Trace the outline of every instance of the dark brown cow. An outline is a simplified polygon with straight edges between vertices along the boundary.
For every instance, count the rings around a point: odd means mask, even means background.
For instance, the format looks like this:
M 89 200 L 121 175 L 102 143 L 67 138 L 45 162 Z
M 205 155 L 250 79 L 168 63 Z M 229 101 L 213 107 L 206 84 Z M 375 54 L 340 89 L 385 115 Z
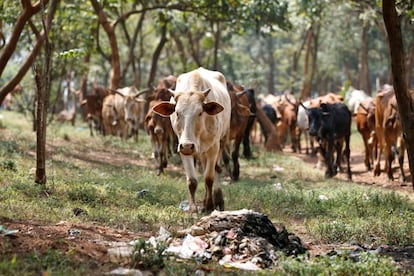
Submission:
M 175 139 L 175 135 L 172 128 L 170 118 L 161 116 L 151 109 L 162 101 L 157 100 L 149 102 L 149 110 L 145 118 L 144 122 L 144 126 L 148 133 L 152 144 L 154 156 L 157 162 L 157 175 L 163 174 L 163 169 L 167 167 L 169 154 L 169 142 Z
M 230 141 L 232 141 L 233 147 L 231 153 L 233 164 L 233 172 L 231 173 L 230 167 L 229 163 L 230 163 L 229 157 L 230 151 L 229 149 L 223 152 L 223 160 L 228 174 L 231 174 L 232 180 L 236 181 L 239 179 L 240 171 L 239 158 L 239 154 L 240 146 L 244 138 L 246 130 L 251 114 L 249 107 L 249 103 L 246 95 L 247 91 L 242 88 L 241 86 L 237 86 L 227 81 L 227 88 L 230 96 L 231 104 L 230 136 Z
M 94 137 L 93 129 L 95 129 L 102 133 L 104 132 L 104 128 L 102 118 L 102 113 L 103 101 L 105 97 L 109 94 L 108 90 L 104 87 L 100 86 L 95 86 L 95 84 L 91 92 L 83 97 L 83 99 L 81 102 L 81 107 L 86 114 L 86 119 L 88 123 L 90 131 L 90 135 Z
M 375 125 L 375 104 L 373 98 L 370 97 L 361 101 L 359 104 L 355 118 L 355 121 L 357 129 L 361 135 L 364 143 L 365 153 L 365 158 L 364 160 L 367 170 L 371 170 L 373 165 L 376 154 L 376 150 L 375 150 L 377 143 L 376 144 Z
M 378 140 L 378 147 L 379 151 L 374 169 L 374 176 L 377 176 L 381 174 L 380 163 L 382 153 L 384 150 L 385 166 L 385 170 L 390 180 L 393 180 L 393 173 L 391 165 L 397 153 L 401 172 L 399 180 L 401 183 L 405 182 L 406 178 L 404 173 L 403 166 L 405 146 L 403 142 L 402 133 L 402 128 L 398 113 L 398 109 L 394 89 L 390 86 L 386 86 L 384 89 L 378 92 L 375 102 L 375 127 Z

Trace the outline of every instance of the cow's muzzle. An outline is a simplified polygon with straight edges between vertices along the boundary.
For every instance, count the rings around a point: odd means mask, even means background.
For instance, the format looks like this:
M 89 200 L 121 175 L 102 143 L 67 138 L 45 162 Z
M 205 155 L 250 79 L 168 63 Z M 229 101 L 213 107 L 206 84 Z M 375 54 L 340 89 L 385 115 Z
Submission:
M 195 147 L 194 143 L 181 143 L 180 145 L 179 143 L 178 149 L 179 153 L 183 154 L 184 155 L 192 155 L 195 151 Z
M 164 131 L 162 127 L 158 127 L 158 126 L 154 128 L 154 133 L 157 134 L 163 134 L 164 132 Z

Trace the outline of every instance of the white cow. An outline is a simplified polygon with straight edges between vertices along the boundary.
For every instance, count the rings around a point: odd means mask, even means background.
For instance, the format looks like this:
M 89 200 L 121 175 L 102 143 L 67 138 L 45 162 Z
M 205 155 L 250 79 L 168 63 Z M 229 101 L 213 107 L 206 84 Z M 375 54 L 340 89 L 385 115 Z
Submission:
M 214 210 L 217 206 L 220 210 L 224 210 L 224 201 L 221 189 L 219 185 L 219 165 L 223 149 L 227 145 L 229 137 L 231 110 L 231 104 L 229 95 L 227 90 L 225 78 L 222 73 L 216 71 L 212 71 L 202 68 L 197 69 L 183 74 L 178 77 L 175 91 L 171 91 L 174 95 L 169 102 L 164 101 L 153 107 L 153 111 L 163 116 L 170 116 L 173 129 L 178 137 L 178 151 L 181 157 L 185 171 L 190 195 L 190 206 L 191 210 L 197 212 L 197 208 L 195 199 L 195 195 L 198 183 L 194 163 L 195 158 L 200 159 L 204 173 L 205 187 L 206 191 L 203 204 L 204 210 L 208 212 Z M 216 182 L 216 187 L 213 196 L 213 183 Z
M 354 87 L 350 86 L 345 95 L 344 100 L 344 101 L 348 108 L 354 116 L 358 113 L 358 109 L 360 102 L 370 97 L 369 96 L 369 95 L 364 92 L 365 91 L 355 89 Z

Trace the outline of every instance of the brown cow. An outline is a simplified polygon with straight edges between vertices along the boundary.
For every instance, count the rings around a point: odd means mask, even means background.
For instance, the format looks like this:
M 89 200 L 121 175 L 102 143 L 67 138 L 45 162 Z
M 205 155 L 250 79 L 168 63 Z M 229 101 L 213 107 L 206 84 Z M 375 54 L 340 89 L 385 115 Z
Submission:
M 90 136 L 94 136 L 93 129 L 97 130 L 103 134 L 104 132 L 104 126 L 102 120 L 102 113 L 103 101 L 105 97 L 109 94 L 108 90 L 104 87 L 100 86 L 95 86 L 95 84 L 91 92 L 83 97 L 83 99 L 81 102 L 81 107 L 84 111 L 86 115 L 86 119 L 88 123 L 90 131 Z
M 162 101 L 154 100 L 149 103 L 149 110 L 145 118 L 144 122 L 144 126 L 150 136 L 154 156 L 157 162 L 158 168 L 157 175 L 163 174 L 163 169 L 167 167 L 169 154 L 169 142 L 175 138 L 175 135 L 172 128 L 170 118 L 161 116 L 151 109 Z
M 204 210 L 209 212 L 217 207 L 222 211 L 224 208 L 224 200 L 220 185 L 219 178 L 220 167 L 219 169 L 220 160 L 224 148 L 228 142 L 230 129 L 231 105 L 230 97 L 226 85 L 226 81 L 224 75 L 217 71 L 211 71 L 200 67 L 200 68 L 180 75 L 177 79 L 176 91 L 172 91 L 175 97 L 169 102 L 162 102 L 154 107 L 153 110 L 163 116 L 170 116 L 173 129 L 177 135 L 179 143 L 178 148 L 185 171 L 190 194 L 190 209 L 197 212 L 197 207 L 195 199 L 195 195 L 198 183 L 194 162 L 195 158 L 201 161 L 205 183 L 205 194 L 203 204 Z M 216 183 L 216 187 L 213 193 L 213 184 Z
M 227 150 L 223 152 L 223 160 L 228 174 L 231 175 L 232 180 L 236 181 L 239 179 L 240 171 L 239 158 L 239 154 L 240 146 L 245 136 L 245 134 L 251 113 L 249 107 L 249 102 L 246 94 L 248 90 L 244 90 L 243 87 L 234 84 L 230 82 L 227 82 L 227 86 L 230 97 L 231 103 L 230 137 L 230 141 L 233 141 L 231 155 L 233 163 L 233 171 L 231 174 L 229 157 L 230 151 L 230 143 Z
M 174 90 L 176 85 L 176 81 L 177 79 L 174 75 L 169 75 L 169 76 L 162 78 L 158 81 L 157 87 L 154 88 L 153 96 L 148 99 L 153 100 L 169 101 L 172 96 L 173 96 L 171 92 L 168 90 Z
M 375 104 L 373 98 L 369 97 L 369 98 L 362 100 L 359 104 L 355 118 L 355 121 L 357 129 L 361 135 L 364 143 L 365 152 L 365 156 L 364 160 L 367 170 L 371 170 L 373 165 L 376 154 L 376 150 L 375 150 L 377 143 L 376 144 L 375 125 Z
M 377 176 L 381 174 L 380 163 L 382 153 L 384 150 L 385 166 L 385 170 L 390 180 L 393 180 L 393 173 L 391 164 L 397 153 L 401 172 L 399 180 L 401 183 L 405 182 L 406 178 L 404 173 L 403 166 L 405 146 L 403 142 L 402 133 L 402 127 L 400 122 L 395 94 L 393 87 L 387 86 L 384 90 L 379 91 L 375 100 L 375 126 L 378 143 L 378 153 L 376 163 L 374 169 L 374 176 Z
M 138 132 L 140 119 L 143 108 L 146 100 L 139 97 L 141 95 L 149 90 L 146 89 L 139 91 L 133 86 L 128 87 L 120 88 L 115 91 L 116 95 L 122 96 L 122 103 L 119 103 L 119 108 L 117 104 L 115 106 L 117 109 L 117 113 L 119 114 L 123 113 L 118 109 L 123 108 L 124 118 L 125 123 L 124 138 L 126 139 L 132 136 L 134 137 L 135 142 L 138 142 Z M 118 118 L 121 120 L 123 118 Z
M 141 115 L 141 111 L 146 100 L 140 98 L 140 95 L 147 92 L 147 88 L 142 91 L 138 91 L 134 86 L 130 86 L 111 91 L 113 94 L 109 95 L 105 98 L 102 113 L 105 129 L 105 134 L 117 135 L 126 140 L 128 137 L 134 136 L 135 141 L 138 142 L 138 132 L 139 122 Z
M 273 96 L 273 101 L 272 98 L 266 97 L 267 98 L 266 102 L 272 105 L 276 112 L 278 120 L 276 127 L 277 131 L 280 135 L 281 142 L 284 143 L 286 142 L 289 133 L 290 138 L 291 146 L 293 153 L 299 150 L 298 140 L 297 121 L 297 115 L 299 104 L 296 100 L 291 94 L 286 93 L 281 96 Z
M 325 95 L 321 96 L 320 96 L 314 99 L 310 100 L 310 103 L 309 108 L 317 107 L 321 107 L 319 106 L 324 103 L 327 104 L 331 104 L 343 102 L 344 100 L 342 96 L 331 92 L 330 92 Z
M 125 128 L 125 123 L 123 119 L 120 120 L 119 118 L 124 118 L 123 109 L 120 108 L 121 114 L 118 113 L 115 106 L 117 102 L 122 102 L 122 97 L 116 94 L 109 94 L 104 98 L 103 102 L 102 111 L 102 115 L 104 130 L 104 136 L 109 135 L 119 136 L 123 136 L 123 131 Z

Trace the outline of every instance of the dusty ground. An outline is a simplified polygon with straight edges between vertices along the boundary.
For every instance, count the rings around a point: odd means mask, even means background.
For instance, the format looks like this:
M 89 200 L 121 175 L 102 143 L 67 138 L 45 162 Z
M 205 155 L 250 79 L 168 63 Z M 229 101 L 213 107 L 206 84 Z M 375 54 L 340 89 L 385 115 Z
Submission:
M 0 217 L 1 226 L 2 225 L 9 229 L 19 229 L 18 233 L 14 235 L 5 237 L 0 237 L 0 252 L 10 252 L 11 250 L 16 254 L 36 251 L 41 252 L 47 249 L 58 249 L 64 252 L 71 251 L 75 252 L 76 258 L 83 262 L 90 262 L 95 263 L 97 268 L 101 271 L 109 271 L 109 268 L 114 268 L 107 254 L 107 250 L 114 242 L 129 241 L 142 237 L 149 237 L 152 233 L 136 233 L 126 230 L 113 229 L 96 225 L 82 225 L 63 221 L 54 225 L 46 224 L 30 221 L 17 221 L 6 218 Z M 363 151 L 352 151 L 352 161 L 353 181 L 369 186 L 375 185 L 389 189 L 402 191 L 412 195 L 412 186 L 409 184 L 402 186 L 396 181 L 390 182 L 384 174 L 379 177 L 374 177 L 371 172 L 366 171 L 363 161 Z M 394 256 L 398 261 L 406 267 L 414 267 L 414 248 L 409 247 L 404 249 L 398 248 L 387 248 L 383 253 Z M 324 254 L 335 249 L 337 245 L 326 245 L 316 244 L 311 238 L 306 236 L 306 231 L 303 229 L 298 229 L 297 235 L 307 244 L 313 256 Z M 295 154 L 286 149 L 285 154 L 298 156 L 304 159 L 311 167 L 316 163 L 316 157 L 311 157 L 305 154 Z M 89 160 L 96 160 L 96 151 L 93 156 L 86 154 L 81 157 Z M 114 160 L 113 156 L 109 157 L 110 151 L 106 157 L 104 152 L 98 159 L 104 158 Z M 130 160 L 126 160 L 125 157 L 118 157 L 124 162 L 137 162 Z M 337 177 L 346 179 L 346 174 L 340 173 Z M 408 169 L 408 163 L 405 168 L 408 177 L 409 175 Z M 399 173 L 396 169 L 395 178 L 398 179 Z

